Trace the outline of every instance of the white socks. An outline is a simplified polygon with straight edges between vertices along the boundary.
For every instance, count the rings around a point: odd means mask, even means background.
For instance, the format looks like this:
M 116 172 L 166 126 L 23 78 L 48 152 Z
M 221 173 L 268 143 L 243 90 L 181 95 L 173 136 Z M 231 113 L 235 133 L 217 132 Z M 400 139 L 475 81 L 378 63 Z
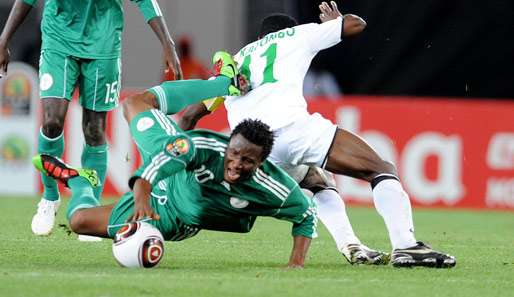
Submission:
M 414 229 L 413 225 L 411 204 L 408 196 L 397 179 L 391 175 L 378 175 L 372 182 L 374 203 L 378 212 L 384 219 L 389 235 L 393 249 L 402 249 L 414 246 L 416 245 L 416 240 L 414 236 Z
M 313 198 L 317 204 L 318 216 L 329 232 L 335 241 L 339 251 L 342 251 L 343 247 L 348 244 L 360 244 L 359 240 L 355 235 L 346 213 L 344 201 L 336 191 L 332 189 L 326 189 L 316 193 Z

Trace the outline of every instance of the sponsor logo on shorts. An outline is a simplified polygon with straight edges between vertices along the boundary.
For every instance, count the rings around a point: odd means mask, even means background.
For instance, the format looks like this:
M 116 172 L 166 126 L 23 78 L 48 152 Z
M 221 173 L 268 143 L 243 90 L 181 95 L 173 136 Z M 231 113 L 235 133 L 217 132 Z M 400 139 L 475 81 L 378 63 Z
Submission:
M 249 201 L 241 199 L 235 197 L 231 197 L 230 199 L 230 203 L 232 207 L 240 209 L 247 207 L 249 205 Z
M 41 76 L 40 85 L 40 90 L 43 91 L 50 89 L 53 84 L 53 77 L 49 73 L 45 73 Z
M 154 125 L 154 120 L 148 117 L 144 117 L 140 119 L 139 119 L 137 123 L 137 130 L 140 132 L 142 132 L 148 129 Z
M 173 156 L 177 157 L 181 155 L 187 154 L 189 151 L 190 146 L 187 140 L 182 138 L 178 138 L 180 139 L 176 139 L 173 143 L 169 143 L 166 147 L 167 152 Z

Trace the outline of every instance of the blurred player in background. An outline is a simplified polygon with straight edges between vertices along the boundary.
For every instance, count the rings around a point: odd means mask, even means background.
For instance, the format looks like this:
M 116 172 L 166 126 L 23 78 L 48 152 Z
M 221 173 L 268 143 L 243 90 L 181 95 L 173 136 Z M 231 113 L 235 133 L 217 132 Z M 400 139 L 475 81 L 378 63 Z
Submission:
M 100 184 L 95 190 L 95 196 L 99 198 L 103 188 L 107 167 L 107 154 L 108 148 L 105 135 L 106 121 L 106 113 L 118 106 L 121 80 L 121 52 L 123 21 L 122 0 L 84 0 L 80 1 L 46 1 L 41 24 L 42 40 L 39 74 L 43 116 L 38 142 L 38 152 L 60 157 L 64 150 L 63 128 L 68 105 L 77 86 L 83 111 L 82 125 L 85 141 L 81 159 L 83 167 L 95 169 L 99 176 Z M 181 80 L 182 75 L 178 58 L 159 6 L 156 0 L 132 0 L 139 8 L 144 17 L 162 44 L 167 67 Z M 32 221 L 32 231 L 37 235 L 48 235 L 52 230 L 60 201 L 60 197 L 56 181 L 42 174 L 44 190 L 37 212 Z M 6 74 L 9 61 L 8 43 L 37 0 L 16 0 L 0 37 L 0 71 Z
M 367 24 L 359 17 L 354 15 L 342 15 L 333 0 L 330 5 L 324 1 L 319 7 L 321 24 L 307 24 L 298 26 L 296 20 L 284 14 L 271 15 L 263 20 L 258 40 L 242 48 L 235 57 L 240 69 L 250 83 L 251 91 L 243 97 L 228 97 L 225 102 L 230 127 L 234 127 L 245 118 L 258 119 L 269 125 L 275 131 L 277 138 L 269 160 L 284 168 L 304 186 L 314 192 L 314 199 L 318 205 L 318 215 L 335 240 L 339 251 L 353 264 L 353 259 L 348 257 L 348 250 L 355 247 L 365 251 L 369 251 L 354 234 L 346 213 L 344 203 L 338 193 L 324 183 L 322 167 L 335 174 L 342 174 L 370 182 L 375 206 L 385 222 L 393 248 L 391 263 L 397 267 L 425 266 L 436 267 L 453 267 L 456 262 L 454 257 L 436 251 L 415 239 L 410 201 L 400 182 L 395 166 L 381 159 L 375 151 L 359 137 L 338 127 L 317 113 L 309 115 L 302 91 L 304 77 L 314 56 L 320 51 L 338 44 L 342 38 L 360 33 Z M 181 127 L 190 129 L 201 116 L 209 113 L 219 103 L 217 98 L 189 108 Z M 373 258 L 356 263 L 377 263 Z
M 46 155 L 39 155 L 34 158 L 34 163 L 38 169 L 51 177 L 63 182 L 72 190 L 72 198 L 69 204 L 67 214 L 71 229 L 77 233 L 112 238 L 127 220 L 153 219 L 150 223 L 159 229 L 166 240 L 178 241 L 194 236 L 202 229 L 233 232 L 250 232 L 257 216 L 269 216 L 292 222 L 293 248 L 289 262 L 289 267 L 303 267 L 311 239 L 316 235 L 316 211 L 312 200 L 303 193 L 296 182 L 277 166 L 265 160 L 272 148 L 274 137 L 268 126 L 257 120 L 242 121 L 234 130 L 230 137 L 214 132 L 203 130 L 184 132 L 165 115 L 173 114 L 192 102 L 215 96 L 238 93 L 237 82 L 229 78 L 237 77 L 237 69 L 229 54 L 219 56 L 217 79 L 207 81 L 200 80 L 166 82 L 143 93 L 129 97 L 123 103 L 125 117 L 129 124 L 132 137 L 142 157 L 143 163 L 128 182 L 132 191 L 125 194 L 116 204 L 101 207 L 93 193 L 97 178 L 93 170 L 71 168 L 56 158 Z

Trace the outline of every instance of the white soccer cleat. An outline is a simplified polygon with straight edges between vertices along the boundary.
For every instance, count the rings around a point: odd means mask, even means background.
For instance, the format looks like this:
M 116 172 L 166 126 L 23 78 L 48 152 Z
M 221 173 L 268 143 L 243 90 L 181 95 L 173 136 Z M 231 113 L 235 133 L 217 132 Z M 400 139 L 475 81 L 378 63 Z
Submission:
M 390 255 L 384 252 L 371 249 L 365 245 L 358 243 L 360 244 L 349 244 L 344 246 L 341 252 L 350 264 L 381 265 L 385 265 L 389 263 L 390 259 Z
M 45 200 L 47 199 L 42 198 L 38 205 L 37 213 L 33 217 L 31 225 L 32 232 L 36 235 L 41 236 L 49 235 L 51 233 L 54 226 L 56 214 L 60 205 L 60 199 L 55 201 Z
M 84 242 L 98 242 L 102 241 L 102 238 L 100 237 L 79 234 L 78 236 L 78 240 Z

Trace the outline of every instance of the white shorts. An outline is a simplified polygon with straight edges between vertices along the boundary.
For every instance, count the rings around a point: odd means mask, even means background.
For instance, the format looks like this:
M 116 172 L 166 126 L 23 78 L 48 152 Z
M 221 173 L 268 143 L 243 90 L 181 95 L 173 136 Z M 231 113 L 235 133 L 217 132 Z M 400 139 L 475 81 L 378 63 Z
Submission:
M 318 113 L 314 113 L 298 119 L 291 124 L 274 131 L 276 136 L 272 151 L 268 159 L 286 170 L 295 180 L 300 177 L 295 175 L 303 175 L 302 180 L 307 172 L 306 166 L 301 166 L 296 169 L 293 168 L 301 164 L 311 166 L 324 167 L 329 149 L 332 143 L 336 132 L 337 126 L 330 121 L 324 118 Z

